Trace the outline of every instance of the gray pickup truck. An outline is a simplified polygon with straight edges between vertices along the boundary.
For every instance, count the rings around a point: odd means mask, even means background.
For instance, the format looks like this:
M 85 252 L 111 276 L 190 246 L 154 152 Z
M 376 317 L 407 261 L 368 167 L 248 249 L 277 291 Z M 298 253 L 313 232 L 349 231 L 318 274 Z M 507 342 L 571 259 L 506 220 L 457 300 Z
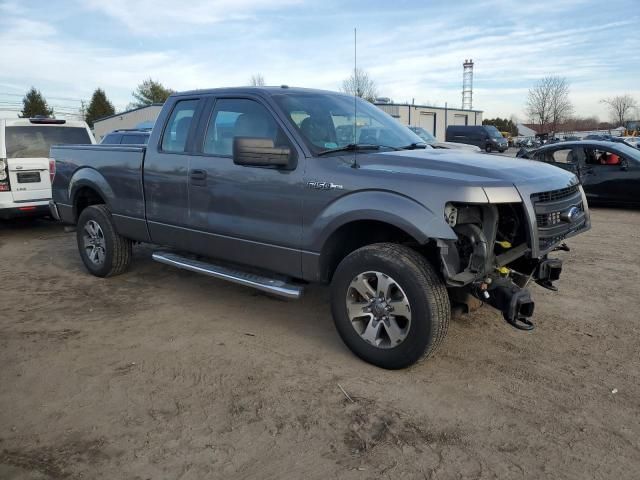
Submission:
M 543 163 L 493 156 L 427 148 L 420 138 L 373 105 L 345 94 L 285 87 L 212 89 L 173 94 L 165 103 L 146 146 L 56 146 L 50 152 L 56 163 L 51 209 L 54 217 L 77 226 L 77 243 L 83 263 L 92 274 L 103 277 L 122 273 L 130 263 L 133 242 L 148 242 L 159 246 L 152 256 L 158 262 L 232 281 L 289 298 L 298 298 L 307 283 L 331 283 L 331 308 L 337 330 L 350 349 L 364 360 L 385 368 L 403 368 L 433 353 L 446 334 L 453 304 L 464 307 L 485 302 L 500 310 L 511 326 L 530 330 L 534 304 L 526 287 L 531 280 L 553 291 L 563 263 L 547 254 L 567 247 L 562 241 L 591 227 L 584 192 L 573 174 Z

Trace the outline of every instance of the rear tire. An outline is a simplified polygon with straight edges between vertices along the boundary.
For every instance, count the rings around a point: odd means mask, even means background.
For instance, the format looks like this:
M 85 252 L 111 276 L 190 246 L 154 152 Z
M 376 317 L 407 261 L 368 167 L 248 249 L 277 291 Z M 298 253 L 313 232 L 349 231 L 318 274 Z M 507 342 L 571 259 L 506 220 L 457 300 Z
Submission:
M 446 335 L 451 315 L 449 298 L 446 288 L 434 269 L 424 257 L 408 247 L 389 243 L 379 243 L 360 248 L 344 258 L 337 268 L 331 283 L 331 304 L 334 321 L 339 334 L 345 343 L 357 356 L 370 363 L 386 369 L 398 369 L 407 367 L 432 355 Z
M 118 234 L 115 229 L 110 212 L 105 205 L 93 205 L 84 209 L 80 215 L 78 221 L 76 233 L 78 247 L 81 258 L 85 266 L 90 273 L 99 277 L 107 277 L 123 273 L 130 264 L 132 253 L 132 241 Z

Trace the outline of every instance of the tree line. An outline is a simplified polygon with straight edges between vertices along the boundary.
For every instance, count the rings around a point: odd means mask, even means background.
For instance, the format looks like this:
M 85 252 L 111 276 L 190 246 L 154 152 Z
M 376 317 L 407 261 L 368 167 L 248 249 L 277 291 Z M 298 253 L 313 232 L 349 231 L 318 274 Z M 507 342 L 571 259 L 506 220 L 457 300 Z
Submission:
M 536 82 L 528 92 L 525 109 L 531 123 L 539 126 L 542 132 L 554 134 L 560 129 L 575 126 L 570 130 L 579 130 L 588 125 L 593 129 L 602 124 L 592 117 L 582 119 L 573 117 L 574 107 L 570 99 L 570 86 L 567 78 L 556 76 L 547 76 Z M 639 104 L 630 94 L 625 94 L 602 99 L 601 103 L 606 105 L 611 117 L 613 128 L 623 126 L 635 116 L 640 116 Z M 133 101 L 127 107 L 136 108 L 164 102 L 175 91 L 148 77 L 132 93 Z M 378 90 L 375 82 L 365 70 L 355 69 L 350 76 L 343 81 L 341 90 L 346 93 L 360 97 L 371 102 L 375 101 L 378 95 Z M 95 121 L 101 118 L 115 114 L 115 108 L 102 88 L 96 88 L 88 102 L 82 102 L 81 113 L 91 128 Z M 53 117 L 54 112 L 40 91 L 32 86 L 22 100 L 23 106 L 19 117 L 26 118 L 40 116 Z M 487 119 L 482 122 L 486 125 L 494 125 L 500 130 L 517 136 L 517 125 L 510 119 Z M 250 77 L 249 84 L 255 86 L 265 86 L 265 80 L 263 74 L 257 73 Z
M 532 124 L 539 125 L 541 132 L 554 134 L 560 129 L 575 130 L 592 129 L 602 125 L 595 117 L 583 118 L 577 118 L 573 117 L 574 107 L 570 99 L 570 87 L 567 78 L 556 76 L 547 76 L 536 82 L 533 87 L 529 89 L 526 104 L 526 112 Z M 640 115 L 638 103 L 629 93 L 606 98 L 600 100 L 608 109 L 611 119 L 613 128 L 622 126 L 626 127 L 627 122 Z
M 134 101 L 129 104 L 127 108 L 138 108 L 158 103 L 164 103 L 169 96 L 175 91 L 164 86 L 159 82 L 149 78 L 138 85 L 132 93 Z M 115 109 L 113 104 L 108 98 L 104 90 L 100 87 L 96 88 L 88 102 L 82 101 L 80 111 L 88 125 L 92 128 L 96 120 L 115 114 Z M 32 118 L 38 116 L 50 117 L 54 116 L 54 109 L 50 107 L 42 93 L 32 86 L 22 99 L 23 106 L 19 116 L 22 118 Z

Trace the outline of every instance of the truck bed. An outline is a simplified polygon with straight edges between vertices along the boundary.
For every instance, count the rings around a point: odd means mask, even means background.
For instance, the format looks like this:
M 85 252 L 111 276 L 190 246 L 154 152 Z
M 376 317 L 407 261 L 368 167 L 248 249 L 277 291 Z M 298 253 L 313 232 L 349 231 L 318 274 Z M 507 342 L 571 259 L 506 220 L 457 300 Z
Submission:
M 58 145 L 51 148 L 50 156 L 56 161 L 56 174 L 54 179 L 52 195 L 55 203 L 70 207 L 74 204 L 72 196 L 84 186 L 71 181 L 74 174 L 81 169 L 88 169 L 92 172 L 83 172 L 83 182 L 89 188 L 92 182 L 99 187 L 99 191 L 107 192 L 109 198 L 104 199 L 113 215 L 135 219 L 145 219 L 142 169 L 146 147 L 142 146 L 102 145 Z

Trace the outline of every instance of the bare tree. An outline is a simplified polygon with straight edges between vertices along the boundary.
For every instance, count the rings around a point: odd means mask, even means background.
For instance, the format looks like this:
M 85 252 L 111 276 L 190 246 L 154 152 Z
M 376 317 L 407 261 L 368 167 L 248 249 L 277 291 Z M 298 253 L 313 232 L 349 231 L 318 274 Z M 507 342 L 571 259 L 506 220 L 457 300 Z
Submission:
M 630 115 L 638 109 L 638 104 L 634 98 L 628 94 L 602 99 L 601 102 L 607 105 L 613 122 L 618 126 L 625 126 L 627 121 L 630 120 Z
M 573 106 L 569 98 L 569 84 L 565 77 L 549 76 L 538 81 L 529 91 L 528 95 L 526 109 L 528 115 L 532 122 L 541 126 L 543 132 L 550 133 L 555 133 L 558 126 L 570 116 L 573 111 Z
M 368 73 L 360 69 L 356 68 L 354 72 L 346 79 L 343 82 L 341 90 L 346 93 L 360 97 L 370 102 L 374 102 L 378 94 L 377 88 L 375 82 L 369 77 Z
M 253 86 L 263 86 L 265 85 L 265 81 L 263 75 L 259 73 L 255 74 L 253 74 L 250 78 L 250 85 Z

